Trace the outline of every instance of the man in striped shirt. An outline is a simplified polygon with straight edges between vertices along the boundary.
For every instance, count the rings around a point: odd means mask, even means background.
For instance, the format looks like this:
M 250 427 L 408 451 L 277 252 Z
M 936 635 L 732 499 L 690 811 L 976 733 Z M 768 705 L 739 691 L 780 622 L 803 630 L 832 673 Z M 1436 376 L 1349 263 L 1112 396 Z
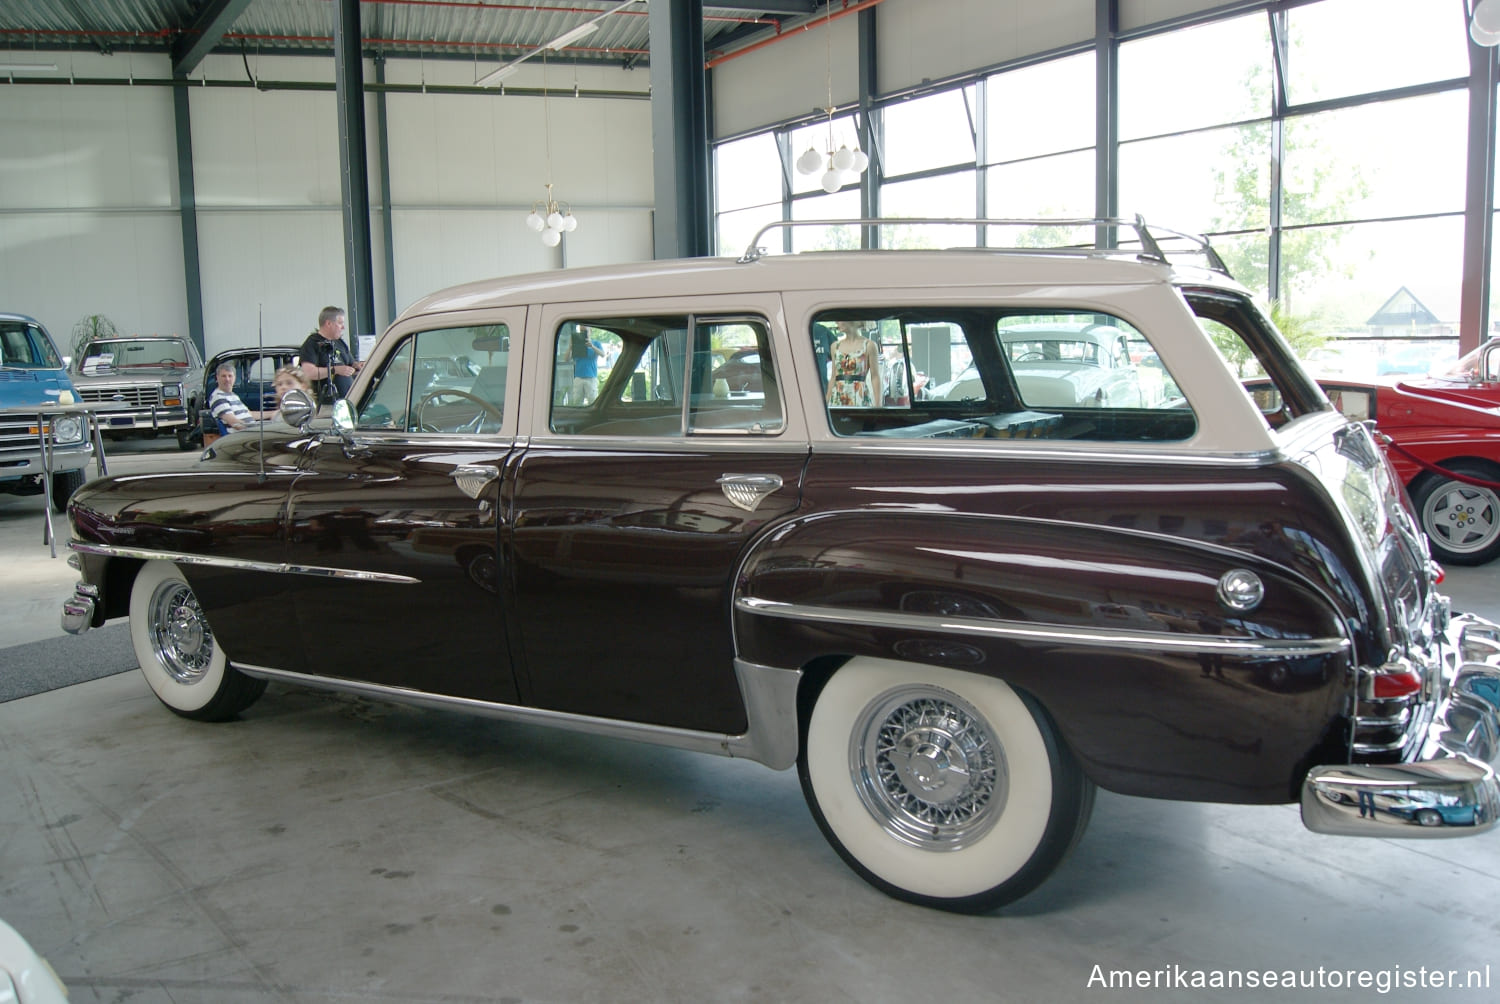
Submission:
M 265 418 L 264 412 L 251 412 L 234 391 L 236 373 L 233 365 L 225 363 L 219 366 L 215 374 L 217 388 L 209 398 L 209 408 L 212 415 L 227 431 L 243 428 L 251 422 Z

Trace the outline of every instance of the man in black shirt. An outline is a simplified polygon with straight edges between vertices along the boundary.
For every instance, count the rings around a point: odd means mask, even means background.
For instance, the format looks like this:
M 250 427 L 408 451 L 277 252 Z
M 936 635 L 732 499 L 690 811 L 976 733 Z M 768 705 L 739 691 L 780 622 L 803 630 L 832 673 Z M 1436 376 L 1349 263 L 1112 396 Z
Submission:
M 348 344 L 343 339 L 346 323 L 346 312 L 337 306 L 329 306 L 320 311 L 317 330 L 308 336 L 301 347 L 299 355 L 302 371 L 317 391 L 319 406 L 325 406 L 346 396 L 352 384 L 353 377 L 363 365 L 363 361 L 356 361 Z

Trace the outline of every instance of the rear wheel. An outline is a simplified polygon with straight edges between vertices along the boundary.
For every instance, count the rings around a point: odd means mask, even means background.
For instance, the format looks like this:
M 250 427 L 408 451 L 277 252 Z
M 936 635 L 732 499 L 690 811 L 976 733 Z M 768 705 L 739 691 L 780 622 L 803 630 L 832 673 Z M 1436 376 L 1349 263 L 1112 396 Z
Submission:
M 232 719 L 262 695 L 267 681 L 246 676 L 228 665 L 225 655 L 216 642 L 194 594 L 175 565 L 167 561 L 149 561 L 140 569 L 133 585 L 130 600 L 129 625 L 133 647 L 146 680 L 159 699 L 173 712 L 194 720 L 219 721 Z
M 897 899 L 967 914 L 988 911 L 1030 892 L 1058 866 L 1085 829 L 1095 791 L 1039 704 L 1000 681 L 965 672 L 877 659 L 855 659 L 836 672 L 816 698 L 797 763 L 804 793 L 819 827 L 848 864 L 866 880 Z
M 1500 491 L 1430 474 L 1426 474 L 1414 487 L 1412 495 L 1422 526 L 1432 546 L 1433 556 L 1440 562 L 1457 565 L 1480 565 L 1500 556 Z M 1500 484 L 1500 469 L 1488 464 L 1469 461 L 1456 461 L 1445 466 L 1452 472 Z
M 85 475 L 83 469 L 68 471 L 59 471 L 51 474 L 52 506 L 54 511 L 61 514 L 66 512 L 67 503 L 72 494 L 85 482 Z

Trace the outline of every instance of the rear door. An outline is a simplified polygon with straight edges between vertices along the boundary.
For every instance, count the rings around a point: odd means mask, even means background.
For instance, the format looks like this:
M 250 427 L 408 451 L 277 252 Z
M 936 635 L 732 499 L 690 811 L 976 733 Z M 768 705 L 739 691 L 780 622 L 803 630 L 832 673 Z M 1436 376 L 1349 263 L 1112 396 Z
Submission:
M 797 509 L 808 448 L 780 334 L 773 337 L 777 299 L 687 302 L 675 309 L 631 307 L 543 308 L 536 345 L 553 354 L 552 366 L 532 366 L 531 438 L 515 469 L 512 544 L 519 677 L 527 704 L 562 711 L 700 730 L 738 732 L 747 725 L 733 666 L 731 587 L 740 556 L 761 529 Z M 714 371 L 730 356 L 747 348 L 758 349 L 759 379 L 734 388 Z M 599 356 L 597 390 L 575 375 L 574 359 Z

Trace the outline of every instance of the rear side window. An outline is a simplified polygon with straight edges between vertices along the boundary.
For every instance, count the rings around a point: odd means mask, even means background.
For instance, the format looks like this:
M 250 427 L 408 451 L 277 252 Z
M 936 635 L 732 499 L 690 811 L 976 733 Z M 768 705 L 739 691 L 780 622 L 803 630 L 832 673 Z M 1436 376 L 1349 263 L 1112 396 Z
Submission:
M 1196 431 L 1196 418 L 1146 335 L 1123 319 L 1106 313 L 1057 309 L 1006 310 L 991 306 L 828 310 L 814 319 L 811 333 L 831 429 L 841 437 L 1063 439 L 1122 442 L 1183 440 Z
M 569 321 L 559 326 L 555 339 L 550 430 L 560 434 L 662 438 L 697 436 L 765 435 L 779 432 L 784 424 L 781 393 L 770 347 L 769 325 L 762 317 L 750 316 L 655 315 Z

